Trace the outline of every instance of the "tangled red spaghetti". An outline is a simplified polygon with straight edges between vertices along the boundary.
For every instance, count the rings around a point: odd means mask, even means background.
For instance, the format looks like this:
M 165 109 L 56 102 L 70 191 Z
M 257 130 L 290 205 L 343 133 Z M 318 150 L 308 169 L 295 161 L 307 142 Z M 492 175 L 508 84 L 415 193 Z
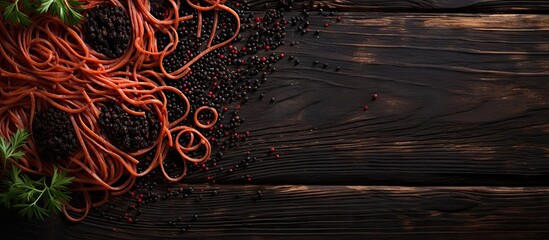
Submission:
M 176 49 L 178 42 L 177 27 L 194 16 L 179 16 L 180 1 L 169 0 L 171 7 L 168 18 L 160 21 L 149 13 L 149 1 L 135 1 L 109 0 L 111 4 L 123 8 L 130 16 L 133 33 L 131 45 L 125 54 L 115 59 L 110 59 L 90 49 L 83 41 L 81 27 L 65 25 L 55 18 L 35 15 L 32 26 L 20 27 L 0 20 L 0 135 L 7 138 L 20 128 L 31 129 L 35 113 L 46 107 L 54 107 L 67 113 L 78 141 L 79 149 L 70 156 L 66 166 L 60 166 L 68 171 L 68 175 L 74 177 L 72 192 L 83 194 L 84 204 L 77 206 L 67 202 L 62 211 L 70 221 L 81 221 L 86 217 L 91 208 L 104 204 L 110 196 L 120 195 L 128 191 L 139 177 L 144 176 L 159 166 L 166 179 L 170 181 L 179 181 L 186 176 L 186 163 L 207 161 L 211 153 L 211 144 L 197 129 L 179 124 L 188 117 L 194 117 L 195 125 L 201 128 L 210 128 L 217 120 L 217 113 L 215 109 L 204 106 L 196 110 L 194 116 L 190 116 L 190 102 L 180 90 L 166 85 L 163 79 L 180 79 L 191 71 L 191 66 L 206 54 L 231 42 L 237 35 L 240 29 L 240 21 L 236 12 L 224 5 L 225 0 L 202 0 L 198 2 L 187 0 L 187 4 L 198 11 L 198 36 L 201 30 L 201 14 L 206 11 L 214 11 L 214 26 L 206 48 L 182 67 L 172 72 L 167 72 L 161 61 Z M 152 111 L 160 122 L 161 130 L 153 144 L 135 152 L 126 152 L 110 143 L 100 132 L 98 120 L 101 105 L 113 100 L 119 103 L 128 114 L 143 116 L 146 111 Z M 24 148 L 26 155 L 20 159 L 11 162 L 21 168 L 23 172 L 51 177 L 54 164 L 40 160 L 35 141 L 31 138 Z M 218 11 L 224 11 L 234 16 L 237 26 L 232 37 L 223 42 L 213 45 L 212 41 L 216 28 Z M 162 163 L 170 148 L 177 150 L 185 164 L 184 172 L 176 177 L 170 177 Z M 186 104 L 186 109 L 182 117 L 172 121 L 168 120 L 166 91 L 175 92 Z M 137 171 L 138 157 L 153 151 L 154 156 L 144 171 Z M 155 37 L 156 32 L 168 34 L 171 41 L 165 49 L 158 49 Z M 197 118 L 198 111 L 213 111 L 214 118 L 207 124 Z M 91 0 L 83 8 L 90 9 L 106 1 Z M 192 139 L 185 144 L 181 144 L 179 139 L 184 133 Z M 205 149 L 200 157 L 190 154 L 199 149 Z M 102 191 L 101 200 L 90 194 Z

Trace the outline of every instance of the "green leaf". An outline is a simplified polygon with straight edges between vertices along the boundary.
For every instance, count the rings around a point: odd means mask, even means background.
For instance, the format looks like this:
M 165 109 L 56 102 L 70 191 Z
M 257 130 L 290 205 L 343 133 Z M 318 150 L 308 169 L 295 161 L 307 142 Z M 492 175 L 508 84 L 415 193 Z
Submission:
M 7 207 L 11 207 L 19 209 L 19 214 L 30 219 L 43 219 L 53 213 L 59 213 L 62 209 L 62 204 L 67 202 L 70 199 L 68 190 L 73 178 L 66 176 L 66 171 L 60 171 L 56 166 L 52 177 L 49 181 L 43 177 L 37 180 L 32 179 L 30 176 L 21 173 L 20 169 L 13 164 L 6 174 L 7 178 L 2 182 L 10 190 L 4 193 L 0 193 L 0 203 Z
M 22 155 L 23 157 L 25 153 L 21 151 L 19 151 L 11 153 L 11 157 L 17 159 L 22 157 Z
M 25 129 L 18 129 L 15 133 L 10 140 L 12 149 L 17 149 L 21 147 L 25 144 L 26 144 L 27 140 L 30 135 Z
M 12 5 L 12 2 L 4 1 L 0 1 L 0 9 L 4 9 L 10 5 L 11 3 Z
M 55 189 L 57 189 L 68 188 L 68 184 L 69 186 L 73 179 L 73 177 L 68 177 L 66 176 L 67 172 L 65 171 L 61 171 L 56 167 L 54 167 L 54 172 L 52 177 L 51 182 L 50 188 Z
M 21 171 L 20 169 L 16 167 L 12 167 L 8 172 L 8 174 L 12 182 L 14 182 L 14 183 L 19 181 L 20 180 L 19 175 Z
M 40 13 L 49 13 L 53 16 L 58 16 L 64 23 L 69 24 L 79 24 L 83 17 L 78 11 L 84 10 L 79 7 L 85 3 L 75 0 L 40 0 L 40 5 L 37 10 Z
M 6 4 L 3 4 L 4 8 L 4 15 L 3 13 L 4 19 L 5 19 L 12 22 L 23 25 L 28 25 L 32 23 L 28 15 L 20 11 L 18 4 L 19 0 Z
M 60 170 L 54 165 L 52 177 L 48 180 L 44 177 L 32 179 L 29 175 L 21 173 L 21 169 L 12 163 L 11 168 L 7 169 L 3 183 L 8 192 L 0 193 L 0 204 L 5 206 L 19 209 L 19 214 L 30 219 L 33 218 L 43 219 L 51 214 L 60 212 L 62 208 L 62 204 L 70 200 L 69 191 L 69 187 L 74 177 L 68 177 L 66 171 Z M 17 159 L 23 156 L 24 152 L 19 150 L 26 142 L 29 136 L 28 132 L 24 129 L 20 129 L 11 137 L 9 142 L 0 137 L 0 154 L 4 163 L 4 167 L 9 158 Z M 14 11 L 12 6 L 8 11 Z
M 30 135 L 25 129 L 18 129 L 13 135 L 8 143 L 4 138 L 0 137 L 0 154 L 2 157 L 3 164 L 5 168 L 9 158 L 17 159 L 23 156 L 24 152 L 19 150 L 19 148 L 26 144 L 27 140 Z M 3 16 L 6 17 L 6 15 Z
M 10 208 L 12 204 L 10 203 L 13 201 L 13 197 L 10 191 L 5 193 L 0 193 L 0 203 L 5 206 L 5 207 Z
M 53 0 L 42 0 L 40 1 L 40 5 L 37 9 L 37 12 L 42 13 L 47 13 L 49 9 L 54 2 Z
M 0 137 L 0 155 L 1 155 L 4 166 L 4 169 L 7 163 L 7 159 L 8 159 L 7 153 L 9 149 L 9 145 L 10 145 L 6 140 L 5 142 L 4 138 Z
M 21 0 L 23 8 L 30 11 L 36 9 L 36 4 L 34 0 Z
M 85 3 L 78 0 L 21 0 L 10 1 L 4 0 L 0 0 L 0 9 L 4 9 L 3 18 L 11 22 L 23 25 L 30 25 L 32 22 L 29 17 L 25 12 L 44 14 L 48 13 L 53 16 L 58 16 L 65 24 L 80 24 L 83 16 L 78 12 L 84 10 L 80 7 Z M 22 5 L 25 11 L 21 11 L 19 8 L 19 2 L 22 2 Z
M 80 23 L 83 17 L 81 14 L 73 9 L 69 8 L 69 13 L 67 17 L 66 22 L 67 24 L 76 25 Z
M 45 209 L 42 207 L 38 206 L 34 204 L 18 204 L 13 206 L 21 209 L 19 212 L 20 215 L 25 217 L 29 219 L 29 220 L 37 218 L 43 221 L 45 217 L 49 216 L 49 212 Z

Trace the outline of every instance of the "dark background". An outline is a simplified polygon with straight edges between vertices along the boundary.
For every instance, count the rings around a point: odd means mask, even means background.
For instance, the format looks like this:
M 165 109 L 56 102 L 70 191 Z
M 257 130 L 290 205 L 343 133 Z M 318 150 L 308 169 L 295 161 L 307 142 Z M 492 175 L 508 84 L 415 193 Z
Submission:
M 277 51 L 300 58 L 299 66 L 284 59 L 276 64 L 277 70 L 262 87 L 266 99 L 253 98 L 239 111 L 246 121 L 240 128 L 252 134 L 242 145 L 227 151 L 221 165 L 229 167 L 241 161 L 249 150 L 259 161 L 235 173 L 218 177 L 218 184 L 204 184 L 207 173 L 193 174 L 179 185 L 159 187 L 159 192 L 169 187 L 193 187 L 198 192 L 187 198 L 178 196 L 143 206 L 139 223 L 133 224 L 107 219 L 96 210 L 83 222 L 74 225 L 56 216 L 43 223 L 20 220 L 12 213 L 3 208 L 0 219 L 0 239 L 202 239 L 213 238 L 236 239 L 349 238 L 406 239 L 546 239 L 549 235 L 549 53 L 549 1 L 415 0 L 403 1 L 339 0 L 333 1 L 295 1 L 294 10 L 286 14 L 287 18 L 300 15 L 302 2 L 314 9 L 337 9 L 342 22 L 311 12 L 311 28 L 322 31 L 318 39 L 313 34 L 303 35 L 288 29 L 286 42 L 299 41 L 295 46 L 287 45 Z M 280 2 L 272 0 L 251 0 L 258 13 Z M 135 201 L 127 197 L 113 198 L 109 205 L 120 209 Z M 268 153 L 269 147 L 275 147 L 280 159 Z M 329 66 L 325 68 L 311 64 L 316 60 Z M 377 101 L 370 101 L 373 93 L 379 93 Z M 168 223 L 178 218 L 182 219 L 173 226 Z

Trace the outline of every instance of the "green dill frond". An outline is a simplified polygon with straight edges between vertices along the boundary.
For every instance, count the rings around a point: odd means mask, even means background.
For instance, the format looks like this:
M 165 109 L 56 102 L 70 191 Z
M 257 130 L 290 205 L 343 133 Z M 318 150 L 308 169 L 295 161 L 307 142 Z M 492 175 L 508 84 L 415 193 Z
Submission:
M 19 209 L 19 214 L 30 219 L 43 219 L 53 213 L 62 211 L 62 205 L 70 200 L 69 191 L 69 187 L 74 177 L 68 177 L 66 171 L 60 170 L 54 165 L 52 178 L 47 179 L 46 177 L 34 178 L 21 172 L 21 170 L 13 163 L 10 168 L 4 171 L 3 189 L 6 192 L 0 193 L 0 204 L 10 208 L 15 208 Z M 0 154 L 4 163 L 4 169 L 9 158 L 16 160 L 23 156 L 24 152 L 19 150 L 27 141 L 29 135 L 27 131 L 23 129 L 19 129 L 8 141 L 0 137 Z
M 32 23 L 28 13 L 48 14 L 59 17 L 65 24 L 73 25 L 80 24 L 83 17 L 80 12 L 82 9 L 81 7 L 84 3 L 78 0 L 12 0 L 14 1 L 6 0 L 0 0 L 0 10 L 3 9 L 3 16 L 5 20 L 14 23 L 27 26 Z
M 27 140 L 30 135 L 25 129 L 18 129 L 8 142 L 4 138 L 0 137 L 0 155 L 2 159 L 5 170 L 9 158 L 17 159 L 23 156 L 24 152 L 18 149 L 26 144 Z
M 69 186 L 74 178 L 66 176 L 66 172 L 54 168 L 54 174 L 49 182 L 43 177 L 37 180 L 33 180 L 30 176 L 21 173 L 20 169 L 13 165 L 7 172 L 7 179 L 4 180 L 4 184 L 8 191 L 0 194 L 0 203 L 9 208 L 11 207 L 19 209 L 19 214 L 30 219 L 43 219 L 51 214 L 60 212 L 63 204 L 70 200 L 69 191 Z
M 78 11 L 82 10 L 77 6 L 81 6 L 83 4 L 79 1 L 75 0 L 64 1 L 66 0 L 40 0 L 40 6 L 37 8 L 37 12 L 42 13 L 49 13 L 53 16 L 58 16 L 65 24 L 75 25 L 80 23 L 83 17 Z

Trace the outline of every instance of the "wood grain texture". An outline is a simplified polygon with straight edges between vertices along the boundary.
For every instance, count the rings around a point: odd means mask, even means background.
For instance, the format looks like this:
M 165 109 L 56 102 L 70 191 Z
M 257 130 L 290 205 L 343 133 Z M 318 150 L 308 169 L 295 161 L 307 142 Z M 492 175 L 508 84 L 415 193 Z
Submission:
M 244 154 L 247 150 L 262 161 L 234 174 L 220 174 L 220 182 L 239 183 L 244 175 L 251 175 L 255 183 L 278 184 L 485 185 L 518 186 L 536 186 L 549 184 L 549 163 L 548 159 L 549 117 L 549 44 L 545 38 L 549 33 L 549 15 L 409 14 L 361 13 L 343 13 L 341 23 L 334 23 L 333 19 L 312 15 L 310 29 L 320 29 L 320 38 L 290 31 L 287 42 L 300 42 L 294 46 L 280 50 L 299 59 L 300 64 L 285 60 L 277 65 L 278 69 L 262 87 L 266 98 L 262 101 L 255 99 L 246 104 L 240 112 L 245 121 L 241 131 L 251 131 L 250 139 L 241 146 L 226 152 L 226 158 L 220 165 L 229 169 L 245 158 Z M 203 182 L 207 174 L 197 174 L 189 177 L 188 181 Z M 268 152 L 269 147 L 276 147 L 280 160 Z M 370 101 L 372 93 L 380 93 L 377 101 Z M 325 22 L 330 22 L 331 26 L 327 28 L 320 26 Z M 368 111 L 361 110 L 364 105 L 370 106 Z M 321 61 L 317 66 L 312 65 L 315 60 Z M 322 63 L 327 63 L 329 67 L 322 69 Z M 274 103 L 268 102 L 272 96 L 276 99 Z M 335 71 L 336 66 L 341 66 L 341 71 Z
M 316 8 L 335 8 L 341 11 L 408 11 L 431 12 L 472 12 L 476 13 L 489 12 L 507 13 L 512 12 L 516 12 L 527 13 L 525 12 L 544 13 L 549 11 L 549 2 L 541 0 L 518 0 L 514 1 L 502 0 L 462 0 L 458 1 L 452 0 L 415 0 L 411 1 L 405 0 L 398 1 L 360 0 L 348 0 L 342 1 L 321 0 L 312 2 Z
M 311 30 L 320 29 L 320 38 L 288 30 L 287 43 L 298 42 L 295 46 L 276 50 L 300 58 L 299 66 L 284 59 L 260 90 L 265 93 L 265 100 L 251 99 L 240 112 L 245 121 L 240 130 L 251 130 L 251 136 L 241 145 L 226 152 L 219 165 L 226 170 L 241 162 L 247 150 L 259 160 L 231 175 L 222 170 L 215 177 L 219 185 L 194 187 L 205 190 L 186 198 L 179 196 L 145 205 L 138 224 L 127 224 L 101 217 L 101 209 L 95 211 L 82 223 L 72 224 L 56 217 L 45 223 L 30 223 L 20 220 L 2 208 L 0 212 L 0 239 L 218 239 L 301 239 L 305 237 L 355 239 L 358 235 L 378 239 L 546 239 L 549 234 L 549 181 L 548 140 L 549 134 L 549 44 L 546 37 L 549 32 L 549 15 L 523 14 L 435 14 L 340 12 L 342 23 L 335 23 L 334 19 L 311 14 Z M 121 215 L 136 199 L 112 198 L 113 212 Z M 204 183 L 207 174 L 194 173 L 185 182 Z M 241 185 L 244 175 L 251 175 L 254 185 Z M 277 159 L 267 151 L 271 145 L 282 158 Z M 178 217 L 184 219 L 174 227 L 167 224 Z M 261 189 L 263 197 L 254 202 L 251 198 Z M 316 60 L 329 65 L 326 69 L 312 64 Z M 179 228 L 190 223 L 192 228 L 181 234 Z M 370 99 L 373 92 L 381 96 L 374 103 Z M 199 214 L 199 221 L 191 221 L 193 214 Z M 219 191 L 218 197 L 209 193 L 215 189 Z M 370 106 L 368 111 L 361 110 L 364 105 Z M 204 196 L 197 203 L 197 194 Z M 331 27 L 321 27 L 327 21 Z
M 332 11 L 355 12 L 359 11 L 372 12 L 443 12 L 447 13 L 451 12 L 474 13 L 549 13 L 549 2 L 542 0 L 447 0 L 336 0 L 293 0 L 292 9 L 296 10 L 300 10 L 304 8 L 321 9 Z M 260 10 L 270 7 L 287 7 L 290 0 L 253 0 L 249 1 L 253 9 Z
M 130 224 L 107 220 L 97 212 L 92 213 L 85 221 L 76 225 L 62 225 L 61 238 L 72 239 L 153 239 L 159 237 L 167 239 L 272 239 L 313 237 L 317 239 L 329 239 L 338 238 L 351 239 L 359 237 L 382 239 L 541 239 L 549 233 L 549 188 L 463 187 L 395 187 L 373 186 L 318 186 L 290 185 L 284 186 L 227 185 L 214 188 L 195 186 L 196 190 L 204 188 L 202 201 L 196 202 L 196 193 L 187 198 L 178 196 L 143 206 L 139 224 Z M 112 204 L 115 212 L 127 204 L 128 199 L 116 198 Z M 0 231 L 0 239 L 15 239 L 12 232 Z M 2 229 L 9 229 L 14 224 L 1 217 Z M 262 190 L 262 196 L 257 202 L 250 199 L 258 190 Z M 179 228 L 191 223 L 189 230 L 181 234 Z M 168 221 L 175 221 L 179 217 L 183 219 L 171 227 Z M 59 229 L 60 221 L 56 221 L 49 226 Z M 191 221 L 194 214 L 198 214 L 198 221 Z M 210 194 L 214 190 L 219 190 L 217 197 Z M 19 239 L 29 239 L 27 234 Z M 241 198 L 235 199 L 236 194 L 240 194 Z

